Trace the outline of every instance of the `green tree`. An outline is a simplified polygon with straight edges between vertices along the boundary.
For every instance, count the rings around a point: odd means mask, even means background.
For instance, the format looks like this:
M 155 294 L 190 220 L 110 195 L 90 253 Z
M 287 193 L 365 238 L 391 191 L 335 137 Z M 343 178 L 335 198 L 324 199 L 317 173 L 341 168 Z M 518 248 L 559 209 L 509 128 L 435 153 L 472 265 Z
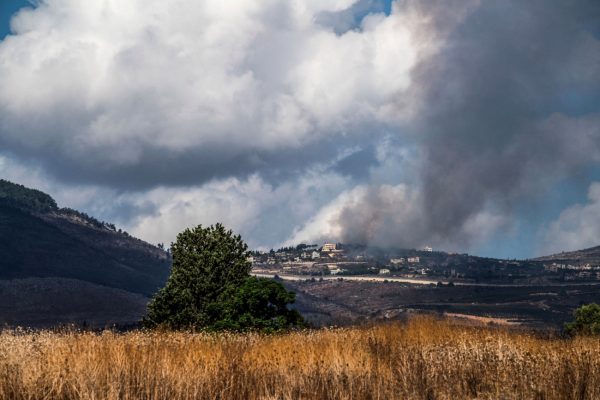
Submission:
M 575 312 L 575 320 L 572 322 L 565 325 L 565 331 L 571 335 L 600 335 L 600 305 L 593 303 L 592 304 L 584 305 L 578 308 Z
M 220 330 L 233 330 L 237 331 L 258 330 L 273 332 L 305 325 L 302 316 L 295 310 L 289 309 L 288 305 L 295 301 L 295 293 L 286 291 L 282 284 L 271 279 L 250 277 L 239 287 L 230 287 L 221 294 L 220 301 L 215 304 L 214 312 L 215 320 L 213 327 Z
M 171 329 L 225 329 L 238 330 L 261 329 L 280 329 L 285 325 L 283 321 L 292 321 L 285 326 L 296 325 L 293 315 L 286 305 L 294 301 L 294 294 L 288 292 L 281 286 L 277 288 L 250 277 L 251 264 L 247 260 L 249 253 L 246 245 L 239 235 L 235 235 L 220 224 L 205 228 L 201 226 L 181 232 L 171 247 L 173 262 L 171 273 L 166 285 L 153 298 L 148 307 L 148 312 L 143 322 L 146 327 L 155 327 L 159 326 Z

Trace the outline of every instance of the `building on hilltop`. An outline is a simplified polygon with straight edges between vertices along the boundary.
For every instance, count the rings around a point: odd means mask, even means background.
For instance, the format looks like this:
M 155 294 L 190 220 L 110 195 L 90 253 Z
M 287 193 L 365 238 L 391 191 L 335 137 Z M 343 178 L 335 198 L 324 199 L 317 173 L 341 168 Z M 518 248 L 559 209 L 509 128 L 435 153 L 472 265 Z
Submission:
M 343 258 L 344 258 L 344 250 L 338 247 L 338 245 L 333 243 L 326 243 L 322 246 L 321 251 L 321 257 L 326 257 L 334 259 Z
M 337 249 L 337 245 L 333 243 L 325 243 L 322 247 L 322 252 L 327 252 L 334 251 Z

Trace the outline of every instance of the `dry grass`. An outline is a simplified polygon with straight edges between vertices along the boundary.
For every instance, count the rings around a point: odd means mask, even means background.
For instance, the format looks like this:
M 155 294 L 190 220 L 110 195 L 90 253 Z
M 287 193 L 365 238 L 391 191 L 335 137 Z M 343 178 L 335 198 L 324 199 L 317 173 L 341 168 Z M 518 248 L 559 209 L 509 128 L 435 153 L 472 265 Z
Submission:
M 600 340 L 588 338 L 570 340 L 537 338 L 533 335 L 497 329 L 474 328 L 426 318 L 417 318 L 406 325 L 394 324 L 371 327 L 312 331 L 276 336 L 133 332 L 124 334 L 112 333 L 62 333 L 9 331 L 0 334 L 0 399 L 406 399 L 600 399 Z

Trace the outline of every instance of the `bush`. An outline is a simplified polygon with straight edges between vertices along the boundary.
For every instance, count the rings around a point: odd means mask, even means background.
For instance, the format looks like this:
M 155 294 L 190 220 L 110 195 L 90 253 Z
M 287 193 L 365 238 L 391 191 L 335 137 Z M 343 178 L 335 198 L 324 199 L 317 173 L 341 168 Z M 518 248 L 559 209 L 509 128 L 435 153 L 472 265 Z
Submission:
M 565 325 L 565 330 L 568 335 L 600 335 L 600 305 L 593 303 L 592 304 L 584 305 L 575 310 L 575 320 L 572 322 Z
M 246 245 L 239 235 L 235 235 L 220 224 L 204 228 L 200 226 L 193 229 L 187 229 L 178 235 L 176 242 L 172 244 L 173 265 L 170 276 L 165 286 L 153 298 L 148 307 L 148 312 L 142 323 L 147 327 L 152 328 L 212 330 L 246 330 L 257 329 L 278 330 L 302 324 L 302 319 L 297 312 L 290 311 L 286 306 L 294 301 L 294 294 L 286 291 L 281 284 L 268 280 L 260 280 L 250 277 L 251 264 L 247 260 L 249 253 Z

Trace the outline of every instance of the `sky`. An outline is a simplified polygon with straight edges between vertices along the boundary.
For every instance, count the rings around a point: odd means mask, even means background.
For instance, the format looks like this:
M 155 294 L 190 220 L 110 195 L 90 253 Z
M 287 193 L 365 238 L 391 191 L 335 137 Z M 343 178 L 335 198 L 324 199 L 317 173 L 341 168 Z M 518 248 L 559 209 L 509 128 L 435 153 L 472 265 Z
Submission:
M 49 192 L 62 206 L 80 209 L 152 243 L 171 243 L 183 228 L 220 222 L 241 234 L 251 247 L 264 249 L 307 242 L 335 241 L 389 247 L 420 248 L 430 245 L 436 249 L 507 258 L 523 258 L 600 245 L 600 2 L 593 0 L 558 1 L 396 0 L 251 0 L 240 2 L 181 0 L 40 0 L 36 2 L 1 0 L 0 15 L 0 177 Z

